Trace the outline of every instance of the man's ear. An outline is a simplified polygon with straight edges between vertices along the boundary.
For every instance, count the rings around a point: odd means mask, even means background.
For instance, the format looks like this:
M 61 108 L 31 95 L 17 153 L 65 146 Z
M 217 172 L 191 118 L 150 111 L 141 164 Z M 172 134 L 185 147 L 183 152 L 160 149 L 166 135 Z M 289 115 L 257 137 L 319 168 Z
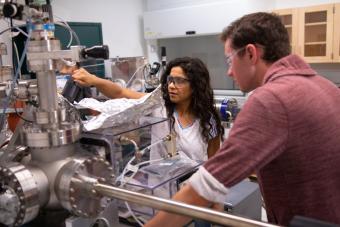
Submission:
M 246 52 L 248 53 L 249 59 L 250 60 L 254 63 L 256 62 L 258 57 L 259 57 L 258 54 L 258 52 L 256 50 L 256 46 L 253 44 L 248 44 L 246 47 Z

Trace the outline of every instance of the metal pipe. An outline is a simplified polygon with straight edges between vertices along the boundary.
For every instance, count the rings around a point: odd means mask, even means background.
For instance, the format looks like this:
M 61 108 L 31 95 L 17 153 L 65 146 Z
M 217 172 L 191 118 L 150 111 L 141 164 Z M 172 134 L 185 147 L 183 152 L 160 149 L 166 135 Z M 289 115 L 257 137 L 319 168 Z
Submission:
M 44 71 L 40 72 L 37 72 L 38 85 L 39 97 L 39 101 L 40 109 L 47 112 L 51 112 L 57 110 L 58 106 L 57 98 L 56 77 L 55 73 L 52 71 Z
M 268 227 L 274 227 L 277 225 L 274 225 L 237 216 L 209 209 L 178 202 L 171 200 L 165 199 L 130 191 L 128 190 L 111 186 L 105 184 L 95 183 L 93 186 L 96 191 L 100 194 L 108 197 L 120 199 L 126 201 L 131 202 L 161 210 L 167 211 L 169 212 L 187 216 L 199 219 L 206 220 L 213 223 L 230 226 L 247 227 L 253 227 L 257 226 Z

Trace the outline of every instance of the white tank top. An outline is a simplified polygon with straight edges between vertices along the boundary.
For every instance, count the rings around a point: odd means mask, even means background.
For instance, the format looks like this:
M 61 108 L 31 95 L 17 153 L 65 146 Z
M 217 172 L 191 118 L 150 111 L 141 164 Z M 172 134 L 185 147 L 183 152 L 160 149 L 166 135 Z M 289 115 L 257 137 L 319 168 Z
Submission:
M 208 159 L 207 150 L 208 145 L 203 139 L 198 119 L 195 120 L 192 125 L 184 128 L 179 123 L 176 112 L 174 114 L 175 122 L 174 126 L 176 133 L 176 146 L 177 150 L 181 156 L 185 156 L 189 158 L 194 160 L 205 161 Z M 170 133 L 169 125 L 168 121 L 164 123 L 158 124 L 152 126 L 152 134 L 151 139 L 153 143 L 158 140 Z M 151 150 L 150 159 L 157 159 L 161 157 L 166 151 L 164 146 L 156 146 Z M 163 105 L 162 107 L 158 108 L 153 112 L 153 116 L 158 117 L 167 117 L 166 113 L 166 109 Z

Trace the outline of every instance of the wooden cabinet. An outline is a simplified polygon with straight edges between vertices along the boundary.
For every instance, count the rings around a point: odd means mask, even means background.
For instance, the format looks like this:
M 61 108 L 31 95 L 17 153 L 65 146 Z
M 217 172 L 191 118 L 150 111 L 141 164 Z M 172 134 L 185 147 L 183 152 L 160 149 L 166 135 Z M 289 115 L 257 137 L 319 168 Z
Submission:
M 300 8 L 278 10 L 273 11 L 279 15 L 288 31 L 292 48 L 292 53 L 300 55 L 309 63 L 321 63 L 340 62 L 340 3 L 336 4 L 331 4 L 308 7 Z
M 334 34 L 333 39 L 333 61 L 336 62 L 340 62 L 340 3 L 334 5 L 334 22 L 333 26 Z
M 287 30 L 289 35 L 292 53 L 298 53 L 298 45 L 297 47 L 298 41 L 298 16 L 297 9 L 281 9 L 283 10 L 279 10 L 273 11 L 281 17 L 281 19 Z
M 333 3 L 328 5 L 316 6 L 312 7 L 304 8 L 299 9 L 299 30 L 300 32 L 298 42 L 299 49 L 298 51 L 305 59 L 308 62 L 314 63 L 315 62 L 333 62 L 333 38 L 334 34 L 333 31 L 334 11 L 334 7 Z

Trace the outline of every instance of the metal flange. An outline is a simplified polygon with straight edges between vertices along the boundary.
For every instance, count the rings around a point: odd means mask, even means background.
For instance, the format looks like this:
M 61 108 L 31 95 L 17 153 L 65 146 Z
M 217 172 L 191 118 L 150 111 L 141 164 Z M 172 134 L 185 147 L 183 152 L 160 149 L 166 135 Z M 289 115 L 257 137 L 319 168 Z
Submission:
M 110 163 L 103 158 L 98 156 L 94 156 L 90 157 L 86 157 L 73 159 L 63 167 L 57 177 L 56 184 L 56 190 L 58 198 L 63 207 L 78 216 L 87 217 L 94 217 L 98 216 L 100 212 L 104 210 L 109 200 L 109 199 L 98 194 L 94 191 L 87 190 L 92 183 L 99 182 L 111 185 L 113 185 L 115 176 Z M 81 187 L 73 181 L 82 181 Z
M 21 134 L 23 143 L 29 147 L 35 147 L 40 148 L 44 147 L 59 146 L 70 144 L 76 142 L 80 137 L 81 130 L 81 126 L 78 122 L 73 122 L 73 124 L 64 122 L 66 123 L 62 123 L 58 129 L 39 129 L 33 128 L 23 129 Z
M 37 185 L 31 172 L 27 168 L 22 165 L 18 163 L 10 163 L 5 166 L 0 167 L 0 180 L 2 189 L 0 195 L 0 206 L 2 211 L 0 213 L 0 223 L 10 226 L 19 226 L 30 221 L 35 218 L 38 214 L 40 206 L 39 205 L 39 198 Z

